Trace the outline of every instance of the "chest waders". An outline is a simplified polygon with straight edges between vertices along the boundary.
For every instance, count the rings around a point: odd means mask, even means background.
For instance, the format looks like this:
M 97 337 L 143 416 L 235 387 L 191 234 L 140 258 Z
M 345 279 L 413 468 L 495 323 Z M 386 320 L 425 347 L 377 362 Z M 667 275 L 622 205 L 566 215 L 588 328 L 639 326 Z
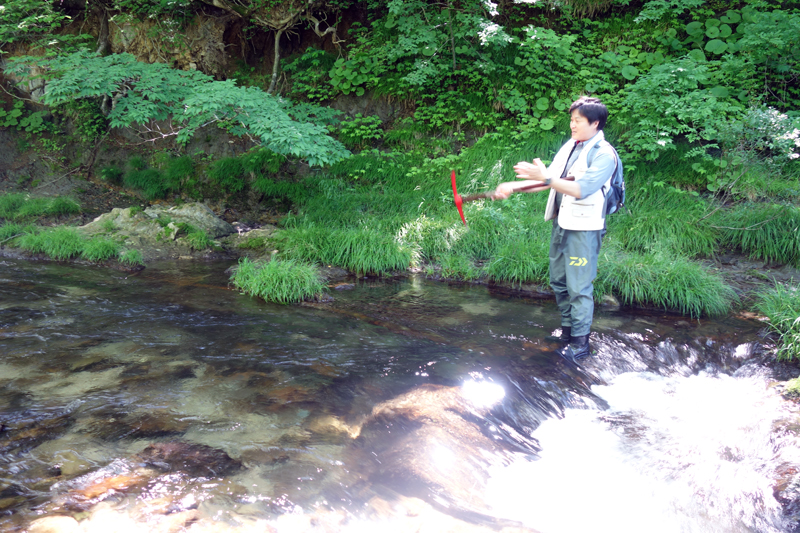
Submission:
M 557 305 L 561 314 L 562 340 L 569 343 L 558 352 L 566 358 L 574 361 L 590 354 L 588 341 L 594 312 L 593 282 L 597 274 L 597 264 L 603 237 L 605 233 L 604 220 L 596 226 L 604 229 L 578 230 L 563 229 L 558 222 L 559 218 L 557 208 L 553 218 L 549 255 L 550 285 L 554 292 Z M 569 154 L 561 177 L 566 176 L 573 166 L 581 166 L 585 173 L 587 153 L 591 146 L 586 146 L 576 159 L 582 164 L 578 165 L 571 161 L 577 142 Z M 562 195 L 558 194 L 553 198 L 555 206 L 562 205 Z

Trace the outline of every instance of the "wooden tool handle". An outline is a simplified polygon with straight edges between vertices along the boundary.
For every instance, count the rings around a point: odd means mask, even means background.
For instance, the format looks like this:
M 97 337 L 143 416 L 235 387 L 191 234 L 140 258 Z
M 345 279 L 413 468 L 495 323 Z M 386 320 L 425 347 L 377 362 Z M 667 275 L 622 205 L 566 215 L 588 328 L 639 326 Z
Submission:
M 466 203 L 481 199 L 491 199 L 495 191 L 490 191 L 461 197 L 462 203 Z M 515 190 L 515 192 L 532 191 L 539 189 L 543 190 L 548 188 L 550 185 L 536 184 L 520 188 Z M 576 179 L 572 176 L 568 176 L 562 179 L 568 181 L 573 181 Z

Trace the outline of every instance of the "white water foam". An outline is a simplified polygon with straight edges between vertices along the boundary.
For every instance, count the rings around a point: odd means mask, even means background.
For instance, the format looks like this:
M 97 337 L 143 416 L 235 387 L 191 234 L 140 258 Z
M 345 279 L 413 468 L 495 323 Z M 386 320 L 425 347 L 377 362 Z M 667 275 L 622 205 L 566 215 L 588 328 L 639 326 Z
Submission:
M 764 532 L 781 531 L 780 508 L 772 493 L 774 468 L 782 461 L 797 462 L 795 446 L 784 445 L 774 433 L 774 422 L 786 415 L 786 403 L 760 378 L 739 378 L 724 376 L 663 377 L 647 373 L 631 373 L 618 376 L 607 386 L 594 386 L 594 392 L 610 403 L 609 411 L 568 410 L 563 420 L 547 420 L 533 433 L 543 447 L 539 461 L 519 460 L 507 466 L 493 468 L 486 499 L 498 515 L 521 522 L 544 533 L 605 532 Z

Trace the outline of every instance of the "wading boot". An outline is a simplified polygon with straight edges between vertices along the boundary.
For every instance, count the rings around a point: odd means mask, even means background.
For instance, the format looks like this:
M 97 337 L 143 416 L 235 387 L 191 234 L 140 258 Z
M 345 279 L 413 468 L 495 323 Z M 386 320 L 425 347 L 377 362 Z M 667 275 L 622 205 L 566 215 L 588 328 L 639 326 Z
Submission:
M 553 335 L 545 337 L 545 340 L 552 342 L 559 342 L 562 348 L 566 347 L 569 343 L 571 338 L 571 326 L 561 326 L 561 335 L 557 336 Z
M 559 354 L 566 359 L 578 363 L 580 359 L 582 359 L 590 355 L 589 338 L 589 334 L 575 337 L 571 337 L 569 344 L 560 350 L 559 349 Z

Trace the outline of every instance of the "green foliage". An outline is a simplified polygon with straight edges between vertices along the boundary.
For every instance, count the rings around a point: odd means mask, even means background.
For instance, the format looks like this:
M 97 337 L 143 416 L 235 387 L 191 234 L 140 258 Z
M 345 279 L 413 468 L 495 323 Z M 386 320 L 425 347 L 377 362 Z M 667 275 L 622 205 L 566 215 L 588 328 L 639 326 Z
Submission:
M 609 248 L 601 252 L 595 289 L 595 296 L 611 293 L 615 293 L 624 304 L 649 303 L 667 310 L 675 310 L 685 315 L 696 317 L 707 315 L 720 315 L 729 312 L 733 303 L 737 301 L 737 296 L 731 287 L 725 284 L 720 276 L 683 257 L 664 254 L 647 255 L 632 253 L 628 254 Z
M 292 84 L 290 89 L 292 95 L 299 98 L 304 98 L 312 102 L 321 103 L 331 99 L 336 95 L 336 91 L 329 83 L 328 73 L 336 62 L 336 57 L 322 50 L 308 47 L 303 54 L 284 66 L 284 71 L 290 72 Z
M 721 228 L 722 239 L 725 244 L 741 250 L 753 258 L 787 264 L 800 265 L 800 208 L 778 204 L 755 204 L 745 203 L 732 208 L 721 215 L 717 223 Z
M 775 287 L 760 294 L 756 307 L 760 312 L 767 316 L 770 328 L 780 336 L 780 342 L 777 352 L 778 359 L 785 360 L 791 360 L 800 359 L 800 288 L 792 283 L 777 283 Z
M 0 46 L 17 42 L 26 42 L 36 47 L 42 47 L 46 45 L 51 48 L 55 46 L 62 46 L 84 39 L 89 36 L 59 35 L 58 30 L 70 21 L 70 17 L 57 8 L 60 4 L 55 2 L 36 0 L 5 0 L 0 7 Z
M 314 266 L 301 263 L 291 259 L 285 260 L 274 259 L 266 263 L 252 262 L 246 258 L 240 261 L 238 267 L 231 278 L 232 283 L 243 292 L 252 296 L 257 296 L 267 301 L 284 304 L 302 301 L 324 292 L 326 288 Z
M 107 116 L 109 127 L 149 126 L 154 121 L 170 121 L 177 141 L 185 145 L 199 128 L 214 123 L 235 135 L 259 140 L 262 146 L 282 155 L 307 159 L 311 166 L 329 164 L 348 156 L 349 152 L 339 143 L 327 135 L 325 126 L 332 122 L 335 112 L 306 104 L 295 104 L 272 96 L 257 88 L 237 86 L 234 80 L 218 81 L 197 71 L 179 71 L 159 63 L 141 63 L 131 54 L 117 54 L 101 57 L 84 50 L 64 56 L 50 57 L 24 57 L 14 59 L 8 69 L 15 74 L 32 78 L 39 77 L 31 73 L 35 67 L 45 71 L 49 89 L 42 99 L 47 105 L 56 105 L 79 99 L 94 99 L 106 96 L 114 98 L 116 104 Z
M 438 257 L 437 259 L 441 267 L 439 274 L 444 278 L 469 281 L 474 280 L 480 277 L 481 272 L 469 259 L 464 256 L 446 253 Z
M 137 170 L 132 168 L 125 174 L 124 181 L 125 186 L 131 188 L 140 190 L 145 198 L 149 200 L 165 198 L 173 189 L 165 180 L 162 173 L 158 169 L 148 168 Z
M 0 219 L 13 219 L 19 210 L 26 202 L 28 198 L 24 193 L 8 193 L 0 195 Z
M 116 185 L 121 185 L 124 174 L 125 174 L 123 170 L 115 166 L 108 166 L 101 169 L 100 174 L 101 179 L 111 184 Z
M 214 241 L 202 230 L 186 223 L 179 223 L 178 226 L 180 231 L 182 231 L 186 234 L 184 238 L 187 244 L 194 250 L 203 250 L 215 247 L 214 246 Z
M 142 255 L 140 251 L 135 249 L 128 249 L 122 251 L 119 255 L 118 259 L 120 263 L 129 266 L 143 265 L 144 261 Z
M 22 193 L 10 193 L 0 195 L 0 219 L 17 220 L 29 220 L 42 217 L 53 216 L 59 216 L 75 214 L 80 212 L 80 207 L 78 203 L 68 197 L 34 198 Z
M 608 220 L 609 228 L 615 240 L 621 244 L 624 249 L 635 252 L 652 253 L 666 252 L 689 257 L 710 256 L 715 253 L 719 244 L 717 232 L 704 217 L 709 214 L 713 205 L 685 191 L 665 186 L 664 182 L 658 181 L 630 192 L 633 200 L 629 206 L 630 210 Z
M 78 233 L 76 229 L 69 227 L 58 227 L 54 228 L 49 228 L 25 234 L 16 239 L 15 244 L 20 248 L 35 253 L 41 253 L 57 260 L 66 260 L 71 259 L 77 256 L 82 252 L 84 245 L 82 236 Z
M 246 189 L 248 184 L 252 182 L 254 187 L 264 194 L 268 194 L 272 181 L 267 177 L 278 172 L 286 158 L 269 150 L 258 148 L 237 157 L 222 158 L 212 163 L 207 170 L 207 176 L 212 184 L 219 186 L 226 193 L 236 193 Z
M 384 274 L 397 270 L 404 270 L 408 268 L 414 256 L 414 248 L 400 242 L 391 235 L 379 230 L 366 227 L 347 229 L 330 229 L 325 227 L 315 226 L 308 228 L 287 229 L 276 235 L 275 240 L 278 249 L 287 257 L 305 262 L 313 262 L 338 266 L 362 274 Z
M 344 144 L 352 149 L 361 149 L 374 142 L 382 139 L 383 135 L 381 128 L 381 119 L 377 116 L 370 116 L 364 117 L 359 113 L 351 120 L 341 122 L 338 128 L 338 135 L 340 139 Z
M 120 247 L 119 243 L 111 239 L 102 237 L 93 237 L 85 240 L 80 251 L 81 258 L 93 262 L 99 262 L 118 257 L 120 251 Z
M 500 281 L 506 281 L 517 284 L 535 282 L 543 283 L 548 280 L 549 264 L 549 242 L 545 239 L 530 239 L 522 241 L 513 240 L 499 247 L 497 252 L 485 267 L 486 273 L 494 279 Z
M 66 102 L 53 108 L 53 112 L 71 120 L 79 139 L 84 142 L 94 142 L 108 130 L 108 121 L 101 111 L 100 98 L 92 99 L 86 99 L 79 99 Z
M 0 226 L 0 244 L 8 244 L 15 238 L 31 231 L 31 226 L 25 226 L 15 223 L 6 223 Z

